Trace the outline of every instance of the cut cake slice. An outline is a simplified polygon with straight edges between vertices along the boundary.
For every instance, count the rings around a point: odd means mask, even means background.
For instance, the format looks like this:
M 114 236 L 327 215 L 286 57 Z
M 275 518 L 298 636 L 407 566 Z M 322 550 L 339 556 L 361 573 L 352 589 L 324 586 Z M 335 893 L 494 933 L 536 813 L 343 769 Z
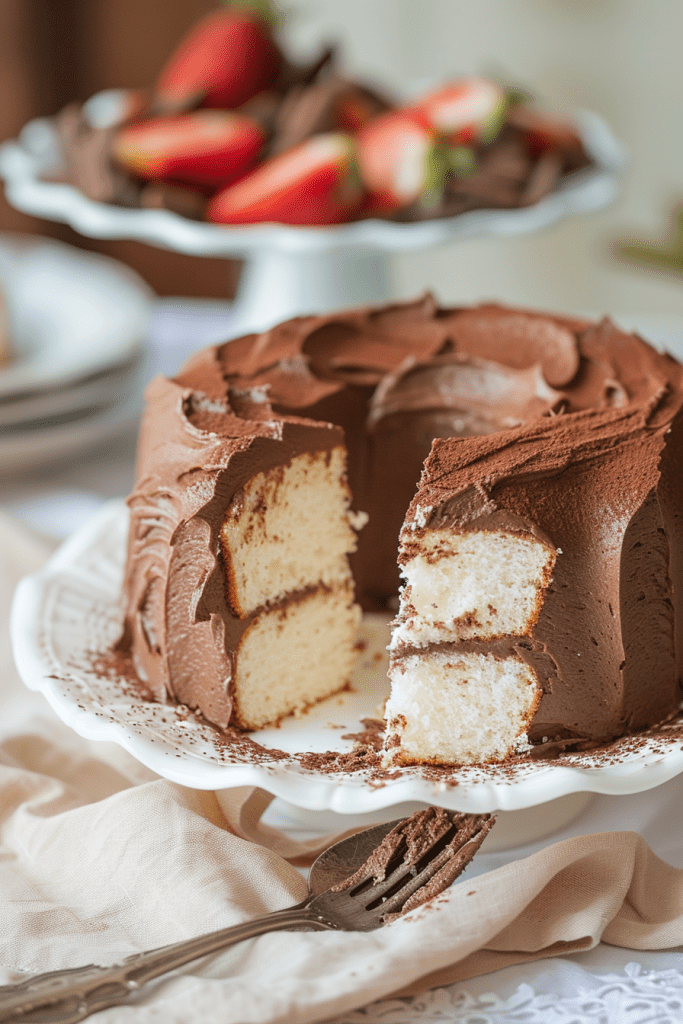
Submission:
M 386 707 L 385 765 L 464 764 L 500 761 L 516 753 L 558 754 L 566 747 L 597 744 L 668 719 L 680 705 L 677 657 L 679 565 L 672 557 L 680 524 L 680 477 L 673 487 L 669 462 L 681 439 L 681 417 L 672 430 L 671 417 L 681 409 L 678 396 L 662 388 L 648 409 L 631 405 L 540 418 L 514 429 L 487 436 L 435 440 L 401 533 L 399 560 L 404 581 L 390 649 L 391 694 Z
M 504 652 L 498 640 L 527 637 L 540 612 L 557 554 L 552 544 L 513 521 L 500 527 L 487 516 L 478 528 L 440 527 L 426 533 L 420 542 L 410 527 L 403 532 L 400 558 L 405 581 L 391 643 L 391 695 L 386 708 L 388 761 L 392 764 L 429 763 L 474 763 L 503 759 L 513 750 L 527 747 L 527 728 L 540 702 L 541 692 L 535 672 L 514 651 Z
M 285 465 L 255 475 L 235 494 L 226 511 L 221 530 L 221 544 L 227 579 L 228 604 L 239 621 L 249 623 L 233 653 L 232 690 L 235 722 L 245 729 L 256 729 L 312 704 L 342 688 L 349 679 L 355 659 L 355 641 L 361 610 L 354 603 L 354 591 L 348 556 L 355 548 L 355 536 L 350 521 L 345 449 L 339 445 L 329 451 L 303 452 Z
M 362 518 L 351 512 L 343 433 L 337 426 L 274 413 L 262 392 L 227 389 L 213 360 L 206 354 L 193 362 L 175 382 L 157 378 L 147 391 L 148 408 L 141 432 L 137 488 L 130 497 L 131 521 L 125 589 L 128 610 L 122 648 L 130 650 L 138 674 L 159 701 L 176 700 L 198 710 L 219 727 L 235 725 L 244 730 L 259 729 L 347 687 L 356 655 L 356 637 L 360 618 L 348 556 L 356 547 L 355 527 L 362 525 Z

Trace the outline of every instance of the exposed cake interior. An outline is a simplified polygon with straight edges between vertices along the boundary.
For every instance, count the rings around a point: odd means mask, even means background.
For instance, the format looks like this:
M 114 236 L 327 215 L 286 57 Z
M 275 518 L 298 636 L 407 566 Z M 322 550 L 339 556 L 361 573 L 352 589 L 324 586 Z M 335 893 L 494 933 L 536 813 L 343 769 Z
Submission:
M 355 644 L 361 609 L 354 603 L 353 587 L 350 581 L 330 588 L 323 586 L 258 614 L 245 632 L 233 659 L 232 693 L 237 724 L 246 729 L 257 729 L 307 707 L 343 688 L 349 680 L 356 656 Z
M 489 529 L 462 531 L 451 528 L 432 529 L 416 542 L 410 526 L 402 534 L 402 574 L 406 580 L 391 641 L 391 695 L 386 707 L 388 764 L 433 763 L 471 763 L 502 760 L 514 750 L 527 745 L 526 729 L 542 697 L 535 670 L 512 651 L 490 650 L 490 640 L 527 636 L 537 619 L 557 554 L 549 545 L 533 536 Z
M 538 616 L 540 596 L 550 577 L 554 554 L 547 546 L 531 538 L 508 533 L 479 530 L 460 532 L 438 528 L 425 536 L 413 554 L 405 560 L 400 572 L 406 581 L 401 600 L 401 611 L 392 639 L 392 645 L 408 644 L 419 647 L 434 643 L 471 639 L 489 639 L 506 635 L 524 635 Z
M 355 641 L 361 610 L 354 603 L 353 583 L 347 555 L 355 549 L 356 537 L 351 525 L 350 494 L 345 476 L 345 448 L 338 446 L 330 450 L 306 452 L 293 457 L 289 463 L 254 475 L 234 496 L 227 509 L 221 531 L 221 542 L 227 577 L 228 602 L 235 617 L 249 622 L 232 653 L 231 693 L 235 722 L 245 729 L 259 729 L 338 691 L 348 683 L 355 658 Z
M 391 693 L 386 709 L 389 764 L 434 763 L 455 763 L 462 764 L 502 760 L 517 746 L 525 746 L 526 728 L 540 699 L 540 693 L 534 671 L 516 656 L 500 659 L 491 654 L 439 649 L 404 658 L 392 668 Z
M 347 555 L 356 548 L 356 539 L 348 514 L 350 495 L 345 479 L 345 451 L 340 445 L 329 452 L 307 452 L 293 458 L 289 464 L 256 474 L 234 497 L 227 510 L 221 532 L 221 540 L 227 575 L 229 601 L 233 612 L 241 618 L 266 605 L 278 601 L 289 593 L 300 592 L 319 584 L 330 586 L 351 579 Z

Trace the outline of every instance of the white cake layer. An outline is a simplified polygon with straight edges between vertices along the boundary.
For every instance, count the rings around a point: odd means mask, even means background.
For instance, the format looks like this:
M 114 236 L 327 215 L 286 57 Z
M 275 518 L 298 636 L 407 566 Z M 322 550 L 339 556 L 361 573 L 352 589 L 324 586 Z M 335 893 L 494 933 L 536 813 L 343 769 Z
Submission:
M 348 510 L 350 495 L 345 478 L 345 449 L 338 447 L 329 452 L 306 453 L 296 457 L 288 465 L 255 475 L 235 498 L 227 511 L 221 535 L 227 575 L 229 602 L 234 613 L 243 617 L 290 594 L 321 583 L 330 586 L 350 578 L 347 554 L 356 548 L 356 539 Z
M 526 663 L 514 656 L 499 659 L 490 654 L 441 652 L 414 655 L 394 665 L 391 671 L 391 694 L 386 707 L 388 749 L 385 754 L 386 765 L 428 762 L 437 763 L 463 764 L 502 760 L 515 749 L 525 745 L 527 727 L 540 699 L 540 692 L 535 674 Z M 399 737 L 400 745 L 395 744 L 394 736 Z
M 355 605 L 352 584 L 343 584 L 331 590 L 321 589 L 280 608 L 266 610 L 256 617 L 243 636 L 234 664 L 234 696 L 238 721 L 242 728 L 257 729 L 276 722 L 285 715 L 304 708 L 342 689 L 349 680 L 356 657 L 357 632 L 361 615 L 359 607 Z
M 468 639 L 489 639 L 506 635 L 526 635 L 536 620 L 555 560 L 555 553 L 544 544 L 530 537 L 515 534 L 482 530 L 458 533 L 450 529 L 430 531 L 420 542 L 420 553 L 409 560 L 401 570 L 406 582 L 392 639 L 393 649 L 402 644 L 416 647 Z

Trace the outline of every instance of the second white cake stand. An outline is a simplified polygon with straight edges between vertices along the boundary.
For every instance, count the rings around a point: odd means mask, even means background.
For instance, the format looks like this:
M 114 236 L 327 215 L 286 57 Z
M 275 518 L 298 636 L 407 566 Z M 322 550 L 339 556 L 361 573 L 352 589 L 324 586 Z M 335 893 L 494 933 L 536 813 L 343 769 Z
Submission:
M 245 263 L 231 325 L 236 333 L 265 329 L 291 316 L 388 301 L 392 297 L 389 261 L 390 253 L 414 251 L 485 235 L 498 236 L 533 233 L 566 216 L 592 211 L 606 206 L 616 196 L 618 176 L 624 161 L 622 150 L 607 125 L 594 114 L 584 112 L 576 115 L 584 145 L 594 165 L 563 179 L 552 193 L 531 207 L 501 210 L 478 210 L 452 217 L 409 224 L 373 219 L 327 228 L 310 228 L 268 224 L 228 227 L 192 221 L 168 211 L 131 209 L 94 202 L 71 185 L 48 179 L 60 170 L 61 160 L 53 123 L 48 118 L 28 122 L 17 140 L 0 145 L 0 176 L 4 177 L 7 199 L 16 208 L 33 215 L 64 222 L 89 237 L 131 239 L 194 256 L 243 258 Z

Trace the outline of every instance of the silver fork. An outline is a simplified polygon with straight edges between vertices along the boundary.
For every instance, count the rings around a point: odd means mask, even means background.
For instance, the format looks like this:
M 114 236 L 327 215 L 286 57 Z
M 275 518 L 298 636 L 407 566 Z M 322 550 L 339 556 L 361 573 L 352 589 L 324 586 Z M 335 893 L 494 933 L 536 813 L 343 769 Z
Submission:
M 225 949 L 237 943 L 276 930 L 298 929 L 370 931 L 399 913 L 421 888 L 441 875 L 449 885 L 472 858 L 494 821 L 488 815 L 470 816 L 437 810 L 437 815 L 448 815 L 441 827 L 415 846 L 395 834 L 415 817 L 387 823 L 346 838 L 322 853 L 311 870 L 313 893 L 297 905 L 248 922 L 128 957 L 120 964 L 104 967 L 93 965 L 39 974 L 17 985 L 0 986 L 0 1022 L 17 1021 L 27 1024 L 73 1024 L 102 1009 L 123 1003 L 149 981 L 197 959 Z M 390 850 L 381 869 L 371 862 L 371 854 L 380 852 L 388 840 Z M 316 895 L 314 879 L 339 882 Z

